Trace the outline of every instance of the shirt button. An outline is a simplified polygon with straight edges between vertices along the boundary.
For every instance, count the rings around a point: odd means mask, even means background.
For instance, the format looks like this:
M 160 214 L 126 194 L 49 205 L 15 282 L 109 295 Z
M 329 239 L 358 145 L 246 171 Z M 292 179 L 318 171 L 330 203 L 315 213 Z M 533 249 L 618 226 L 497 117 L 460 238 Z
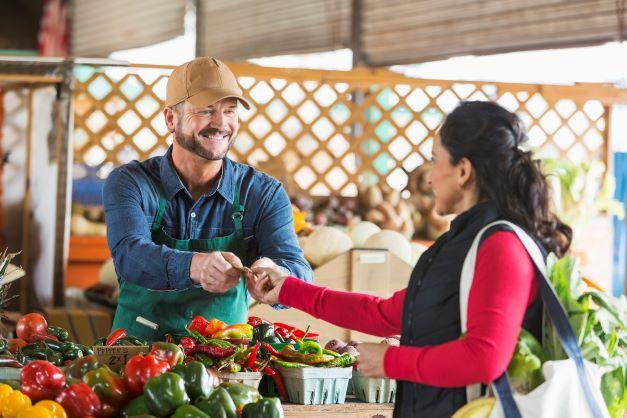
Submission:
M 190 215 L 191 218 L 195 218 L 196 216 L 195 212 L 192 212 Z

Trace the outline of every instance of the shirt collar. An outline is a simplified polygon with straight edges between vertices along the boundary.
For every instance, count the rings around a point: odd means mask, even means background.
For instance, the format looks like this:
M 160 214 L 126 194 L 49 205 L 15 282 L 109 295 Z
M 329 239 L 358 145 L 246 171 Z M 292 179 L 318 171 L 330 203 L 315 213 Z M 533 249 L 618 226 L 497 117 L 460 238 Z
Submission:
M 500 212 L 495 201 L 489 200 L 488 201 L 480 202 L 471 208 L 457 216 L 451 223 L 448 236 L 451 238 L 460 233 L 460 231 L 467 227 L 475 224 L 479 225 L 483 225 L 499 218 Z
M 164 195 L 168 201 L 172 199 L 182 189 L 188 193 L 174 168 L 172 160 L 172 147 L 170 147 L 166 153 L 161 159 L 160 164 L 160 176 Z M 230 203 L 233 204 L 233 197 L 234 190 L 233 186 L 235 165 L 230 159 L 225 157 L 223 160 L 223 165 L 221 173 L 221 177 L 218 182 L 217 186 L 208 191 L 204 196 L 210 196 L 217 192 Z

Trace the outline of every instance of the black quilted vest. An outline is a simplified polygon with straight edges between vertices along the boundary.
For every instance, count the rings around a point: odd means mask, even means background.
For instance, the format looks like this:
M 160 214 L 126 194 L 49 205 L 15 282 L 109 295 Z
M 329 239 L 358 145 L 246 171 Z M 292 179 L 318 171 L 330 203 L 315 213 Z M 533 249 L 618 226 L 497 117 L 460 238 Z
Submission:
M 444 234 L 421 256 L 412 273 L 407 290 L 403 307 L 403 322 L 401 344 L 411 346 L 431 346 L 458 339 L 461 333 L 459 301 L 460 278 L 463 262 L 475 236 L 484 226 L 498 219 L 503 219 L 495 203 L 490 201 L 477 204 L 469 210 L 461 214 L 452 222 L 450 230 Z M 399 380 L 394 415 L 396 417 L 449 417 L 458 409 L 466 403 L 465 387 L 453 388 L 435 387 Z M 535 301 L 528 309 L 522 326 L 540 338 L 542 307 L 541 298 L 537 297 Z M 497 230 L 508 230 L 507 227 L 498 226 L 485 232 L 482 241 Z

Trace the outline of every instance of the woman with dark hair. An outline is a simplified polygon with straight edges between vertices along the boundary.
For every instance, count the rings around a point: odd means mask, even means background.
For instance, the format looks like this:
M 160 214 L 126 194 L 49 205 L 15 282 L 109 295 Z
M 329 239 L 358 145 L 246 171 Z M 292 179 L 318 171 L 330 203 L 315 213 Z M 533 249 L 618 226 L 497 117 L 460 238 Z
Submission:
M 459 294 L 462 265 L 474 238 L 483 227 L 497 220 L 507 220 L 521 227 L 535 239 L 542 250 L 562 256 L 568 249 L 572 236 L 571 229 L 550 212 L 547 185 L 537 162 L 532 160 L 530 153 L 520 148 L 527 138 L 519 118 L 498 105 L 490 102 L 463 102 L 446 118 L 432 147 L 433 165 L 429 181 L 435 193 L 437 211 L 440 215 L 457 214 L 449 229 L 421 257 L 414 268 L 407 288 L 386 299 L 364 294 L 336 291 L 297 280 L 276 269 L 256 269 L 257 276 L 248 281 L 250 293 L 259 301 L 272 304 L 277 303 L 296 308 L 339 326 L 379 336 L 401 333 L 401 347 L 367 343 L 357 345 L 359 370 L 369 377 L 387 376 L 398 380 L 395 417 L 449 417 L 466 402 L 465 386 L 477 383 L 490 383 L 505 371 L 512 356 L 521 326 L 540 337 L 542 303 L 534 280 L 535 268 L 525 248 L 513 231 L 504 226 L 491 227 L 483 236 L 478 253 L 468 301 L 467 333 L 461 335 Z

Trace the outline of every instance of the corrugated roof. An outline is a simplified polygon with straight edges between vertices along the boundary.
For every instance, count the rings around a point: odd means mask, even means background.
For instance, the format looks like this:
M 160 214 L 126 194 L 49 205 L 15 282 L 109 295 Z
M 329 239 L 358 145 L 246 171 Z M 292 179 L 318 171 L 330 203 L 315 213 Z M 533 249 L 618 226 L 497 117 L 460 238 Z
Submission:
M 362 0 L 362 51 L 367 64 L 374 66 L 421 62 L 461 55 L 480 54 L 572 46 L 599 44 L 618 38 L 617 2 L 612 0 L 451 0 Z M 253 57 L 310 52 L 350 46 L 350 34 L 351 0 L 269 1 L 242 0 L 232 1 L 219 0 L 203 1 L 205 10 L 202 16 L 204 48 L 202 52 L 233 60 L 239 60 Z
M 619 38 L 617 10 L 620 1 L 606 0 L 362 0 L 362 53 L 367 64 L 374 66 L 421 62 L 447 58 L 451 56 L 598 44 Z M 351 0 L 200 0 L 199 22 L 201 38 L 201 55 L 212 55 L 228 60 L 241 60 L 254 57 L 326 51 L 351 46 Z M 113 51 L 147 45 L 168 39 L 183 33 L 184 0 L 76 0 L 74 8 L 73 54 L 77 56 L 105 56 Z
M 106 1 L 96 0 L 75 0 L 72 12 L 72 44 L 71 51 L 74 56 L 105 57 L 114 51 L 150 45 L 170 39 L 183 34 L 184 26 L 185 0 L 110 0 Z
M 203 0 L 201 7 L 200 22 L 203 41 L 201 55 L 213 55 L 225 59 L 236 59 L 285 54 L 321 51 L 346 47 L 350 36 L 350 0 L 331 0 L 295 1 L 273 0 L 260 1 L 240 0 Z

